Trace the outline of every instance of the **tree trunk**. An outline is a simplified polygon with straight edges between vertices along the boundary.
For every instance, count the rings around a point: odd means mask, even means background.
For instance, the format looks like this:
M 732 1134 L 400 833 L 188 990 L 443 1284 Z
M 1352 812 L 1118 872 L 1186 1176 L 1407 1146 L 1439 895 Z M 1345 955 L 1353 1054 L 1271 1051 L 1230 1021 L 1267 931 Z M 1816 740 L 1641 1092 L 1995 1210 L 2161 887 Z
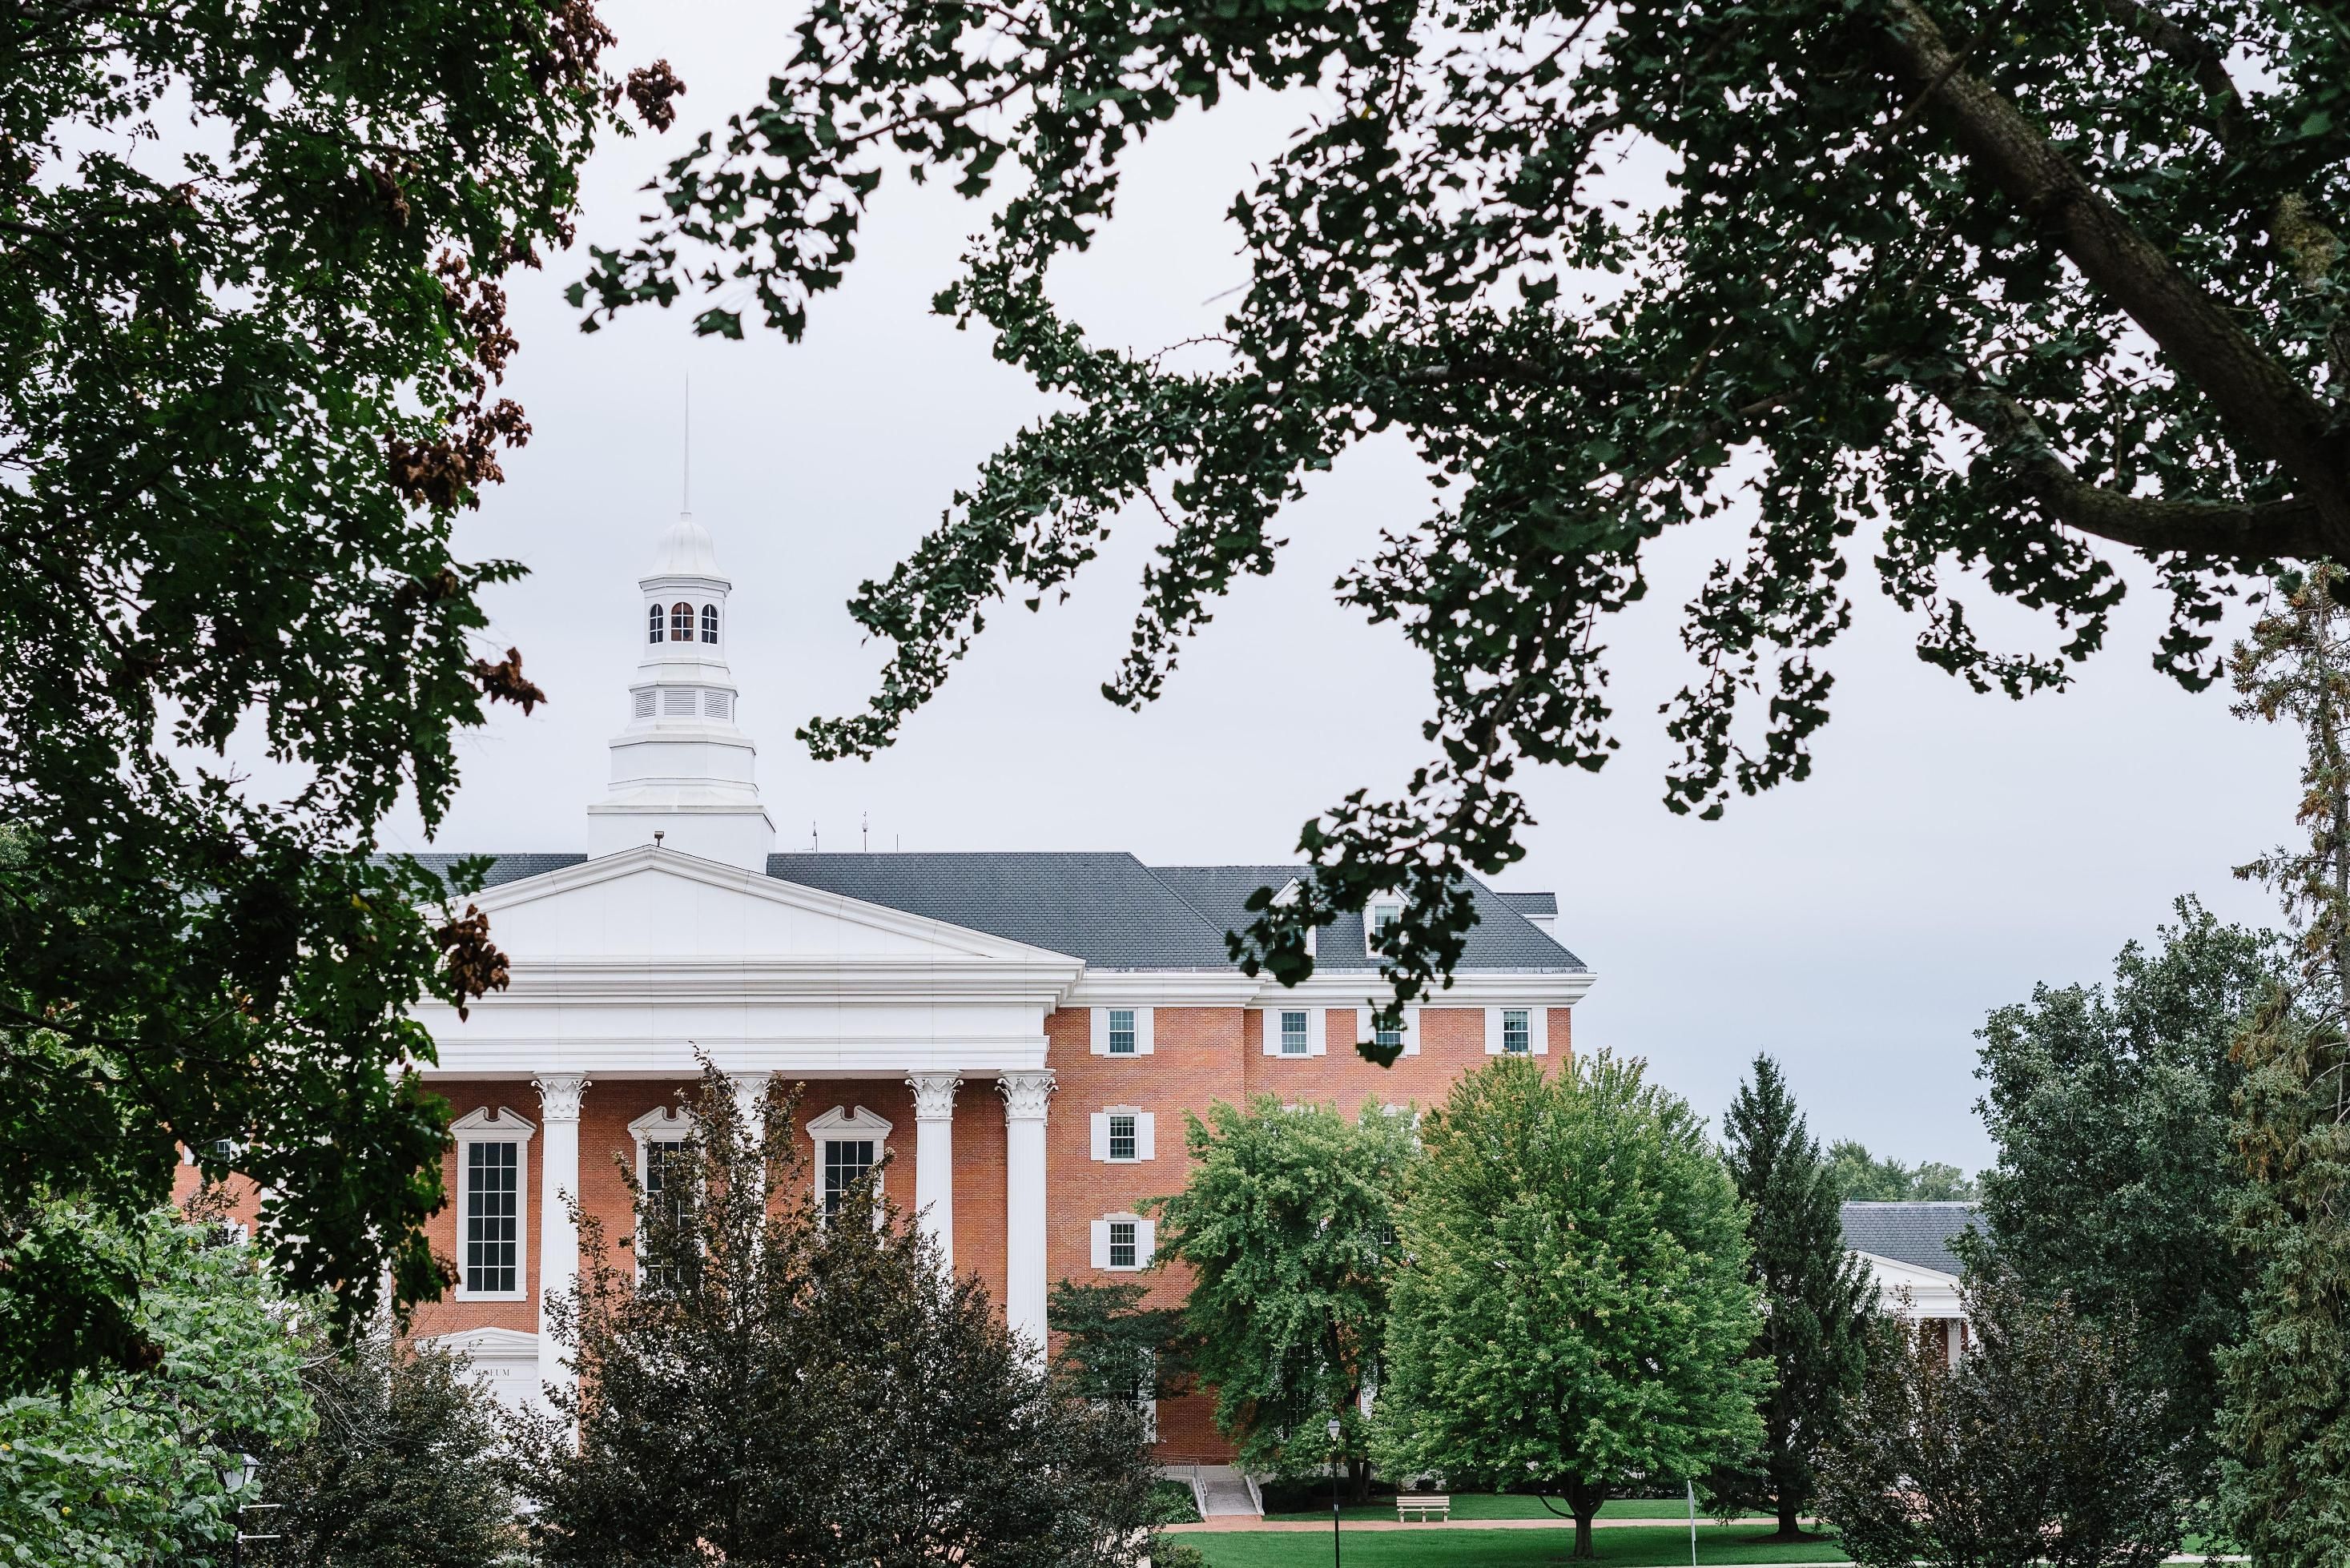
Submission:
M 1347 1460 L 1349 1501 L 1357 1505 L 1367 1503 L 1370 1496 L 1371 1470 L 1367 1459 L 1351 1458 Z
M 1803 1534 L 1800 1520 L 1800 1507 L 1801 1500 L 1793 1489 L 1783 1484 L 1776 1488 L 1775 1499 L 1778 1521 L 1778 1536 L 1783 1539 L 1797 1539 Z
M 1594 1561 L 1596 1556 L 1593 1536 L 1593 1519 L 1608 1494 L 1606 1485 L 1574 1481 L 1567 1486 L 1565 1497 L 1575 1521 L 1575 1540 L 1571 1556 L 1574 1561 Z

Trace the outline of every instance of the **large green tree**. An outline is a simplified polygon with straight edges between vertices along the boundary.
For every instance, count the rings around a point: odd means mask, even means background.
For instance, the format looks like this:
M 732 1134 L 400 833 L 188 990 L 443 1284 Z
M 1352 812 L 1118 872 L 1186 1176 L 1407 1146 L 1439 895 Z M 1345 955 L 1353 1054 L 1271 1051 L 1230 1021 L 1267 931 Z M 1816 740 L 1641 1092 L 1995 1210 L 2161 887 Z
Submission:
M 2216 674 L 2210 627 L 2241 578 L 2281 559 L 2350 553 L 2350 11 L 2338 0 L 1638 0 L 1509 6 L 1410 0 L 1251 5 L 1132 0 L 1074 8 L 1031 0 L 828 0 L 809 11 L 762 98 L 670 166 L 641 242 L 604 254 L 575 296 L 594 316 L 701 293 L 700 331 L 740 335 L 747 316 L 794 337 L 855 256 L 863 211 L 893 168 L 1001 200 L 936 308 L 983 330 L 1056 405 L 986 462 L 930 537 L 851 608 L 894 652 L 868 710 L 805 731 L 821 754 L 869 754 L 933 695 L 1001 601 L 1038 604 L 1062 591 L 1128 507 L 1164 528 L 1128 658 L 1104 688 L 1120 704 L 1149 701 L 1234 579 L 1274 568 L 1283 505 L 1352 445 L 1390 431 L 1415 445 L 1440 492 L 1340 584 L 1370 619 L 1395 622 L 1432 664 L 1431 760 L 1394 799 L 1347 796 L 1303 831 L 1313 877 L 1237 936 L 1236 950 L 1286 981 L 1311 970 L 1310 930 L 1386 888 L 1411 895 L 1381 950 L 1401 995 L 1450 967 L 1473 911 L 1459 872 L 1495 873 L 1518 857 L 1525 764 L 1601 765 L 1615 745 L 1602 623 L 1648 591 L 1649 545 L 1670 528 L 1705 529 L 1718 561 L 1682 613 L 1694 672 L 1666 707 L 1669 805 L 1712 815 L 1731 794 L 1806 776 L 1859 566 L 1918 620 L 1918 654 L 1983 691 L 2058 687 L 2106 639 L 2125 587 L 2115 560 L 2143 558 L 2171 599 L 2157 666 L 2193 689 Z M 1220 328 L 1179 354 L 1096 342 L 1054 302 L 1050 269 L 1110 223 L 1132 150 L 1187 111 L 1213 113 L 1242 89 L 1299 89 L 1295 137 L 1267 149 L 1232 209 L 1250 277 Z M 1970 602 L 1991 595 L 2043 613 L 2038 646 L 1987 643 Z
M 1237 1442 L 1243 1464 L 1292 1477 L 1340 1459 L 1347 1463 L 1357 1501 L 1367 1495 L 1369 1474 L 1363 1395 L 1382 1383 L 1390 1282 L 1399 1261 L 1395 1205 L 1417 1154 L 1410 1119 L 1367 1102 L 1351 1120 L 1329 1104 L 1288 1105 L 1261 1095 L 1243 1109 L 1218 1101 L 1205 1118 L 1186 1115 L 1190 1172 L 1180 1193 L 1157 1200 L 1159 1256 L 1185 1265 L 1191 1276 L 1186 1313 L 1195 1373 L 1215 1391 L 1218 1427 Z M 1326 1431 L 1332 1418 L 1342 1424 L 1335 1451 Z
M 14 1568 L 226 1567 L 242 1505 L 265 1500 L 245 1456 L 301 1439 L 314 1425 L 301 1375 L 307 1345 L 296 1327 L 297 1305 L 281 1293 L 258 1252 L 206 1213 L 192 1219 L 167 1206 L 122 1224 L 87 1206 L 60 1206 L 43 1217 L 47 1233 L 72 1229 L 90 1252 L 118 1263 L 140 1280 L 133 1326 L 154 1353 L 151 1364 L 135 1372 L 111 1369 L 78 1379 L 70 1389 L 0 1396 L 0 1561 Z M 259 1531 L 259 1514 L 245 1517 L 246 1528 Z
M 262 1455 L 259 1487 L 274 1508 L 263 1526 L 278 1540 L 254 1554 L 267 1568 L 495 1568 L 521 1562 L 525 1542 L 515 1511 L 505 1412 L 459 1356 L 441 1348 L 402 1342 L 380 1326 L 343 1347 L 317 1342 L 303 1370 L 303 1385 L 317 1419 L 306 1438 Z
M 664 1195 L 649 1202 L 624 1159 L 617 1162 L 635 1199 L 635 1233 L 618 1247 L 592 1217 L 581 1216 L 583 1266 L 577 1291 L 556 1303 L 556 1326 L 579 1377 L 533 1431 L 524 1484 L 541 1560 L 554 1568 L 622 1568 L 676 1563 L 899 1568 L 951 1563 L 979 1568 L 1136 1568 L 1148 1553 L 1154 1477 L 1132 1403 L 1092 1400 L 1049 1374 L 1012 1334 L 974 1274 L 952 1275 L 933 1246 L 892 1206 L 854 1198 L 828 1222 L 819 1204 L 795 1117 L 797 1096 L 777 1084 L 746 1119 L 726 1078 L 710 1070 L 692 1103 L 694 1129 L 664 1169 Z
M 2037 985 L 2030 1001 L 1994 1009 L 1981 1033 L 1983 1096 L 1978 1107 L 2000 1151 L 1982 1185 L 1987 1228 L 2001 1257 L 2033 1289 L 2067 1298 L 2083 1315 L 2110 1324 L 2133 1322 L 2137 1344 L 2130 1366 L 2163 1391 L 2173 1436 L 2190 1438 L 2189 1460 L 2207 1475 L 2220 1395 L 2215 1355 L 2242 1334 L 2251 1268 L 2231 1245 L 2231 1228 L 2247 1181 L 2230 1137 L 2231 1101 L 2242 1079 L 2231 1048 L 2244 1023 L 2284 972 L 2279 941 L 2271 934 L 2221 922 L 2191 898 L 2178 900 L 2176 923 L 2159 928 L 2151 948 L 2132 940 L 2116 957 L 2111 984 Z
M 1687 1104 L 1643 1080 L 1641 1064 L 1599 1054 L 1545 1075 L 1538 1063 L 1506 1059 L 1464 1076 L 1421 1127 L 1427 1155 L 1411 1175 L 1399 1233 L 1408 1261 L 1395 1284 L 1386 1380 L 1376 1409 L 1379 1461 L 1394 1475 L 1431 1472 L 1562 1497 L 1575 1521 L 1575 1558 L 1594 1556 L 1591 1520 L 1612 1490 L 1630 1481 L 1695 1480 L 1754 1450 L 1764 1435 L 1756 1407 L 1772 1377 L 1769 1359 L 1753 1355 L 1762 1302 L 1747 1277 L 1745 1215 L 1729 1176 Z
M 2164 1409 L 2165 1394 L 2130 1366 L 2137 1341 L 2127 1326 L 2097 1323 L 1995 1266 L 1970 1272 L 1965 1293 L 1971 1347 L 1953 1364 L 1939 1332 L 1915 1333 L 1906 1320 L 1887 1316 L 1861 1396 L 1820 1458 L 1822 1511 L 1853 1560 L 1866 1568 L 2154 1568 L 2178 1547 L 2195 1481 Z
M 1958 1167 L 1944 1162 L 1922 1161 L 1913 1167 L 1892 1156 L 1877 1157 L 1856 1139 L 1838 1139 L 1828 1148 L 1827 1160 L 1831 1174 L 1843 1199 L 1849 1201 L 1970 1200 L 1979 1197 L 1977 1183 L 1966 1178 Z
M 1738 1196 L 1748 1208 L 1749 1279 L 1760 1290 L 1763 1313 L 1755 1348 L 1772 1365 L 1775 1381 L 1760 1407 L 1763 1426 L 1762 1473 L 1783 1539 L 1804 1539 L 1801 1522 L 1814 1489 L 1814 1461 L 1864 1374 L 1877 1293 L 1867 1266 L 1844 1247 L 1837 1182 L 1802 1116 L 1777 1062 L 1760 1054 L 1723 1119 L 1724 1157 Z
M 2331 566 L 2288 583 L 2233 659 L 2241 714 L 2299 726 L 2306 747 L 2299 818 L 2307 838 L 2241 869 L 2281 892 L 2299 935 L 2297 972 L 2265 1002 L 2233 1050 L 2241 1069 L 2232 1134 L 2248 1179 L 2238 1196 L 2231 1238 L 2253 1271 L 2242 1339 L 2220 1353 L 2226 1398 L 2220 1427 L 2225 1462 L 2222 1501 L 2238 1540 L 2261 1563 L 2301 1568 L 2341 1568 L 2350 1555 L 2350 578 Z
M 433 1293 L 439 1278 L 418 1226 L 438 1204 L 443 1111 L 408 1071 L 432 1046 L 405 1012 L 427 993 L 461 1003 L 504 977 L 479 917 L 427 914 L 445 889 L 406 865 L 370 859 L 374 826 L 404 790 L 435 825 L 455 781 L 453 738 L 494 698 L 538 701 L 516 653 L 485 648 L 480 590 L 521 568 L 457 557 L 450 531 L 529 427 L 497 386 L 514 351 L 502 279 L 569 240 L 580 162 L 623 91 L 659 121 L 677 85 L 663 66 L 616 83 L 598 62 L 611 38 L 588 0 L 274 0 L 267 5 L 165 0 L 15 6 L 0 41 L 0 1392 L 141 1358 L 135 1269 L 44 1224 L 44 1198 L 70 1196 L 121 1219 L 165 1200 L 183 1145 L 217 1178 L 234 1168 L 267 1189 L 259 1232 L 292 1291 L 330 1290 L 347 1321 L 365 1314 L 388 1274 L 396 1303 Z M 286 767 L 282 786 L 221 761 L 240 732 Z

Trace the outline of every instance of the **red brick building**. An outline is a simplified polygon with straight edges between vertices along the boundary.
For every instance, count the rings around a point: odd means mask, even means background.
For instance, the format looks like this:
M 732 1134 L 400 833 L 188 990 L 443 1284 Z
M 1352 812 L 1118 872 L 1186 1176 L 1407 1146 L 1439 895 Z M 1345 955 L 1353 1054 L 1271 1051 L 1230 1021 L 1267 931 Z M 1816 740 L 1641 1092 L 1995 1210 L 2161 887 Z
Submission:
M 632 626 L 644 649 L 606 799 L 589 808 L 586 853 L 504 855 L 480 902 L 512 963 L 512 988 L 474 1004 L 469 1022 L 436 1006 L 421 1013 L 440 1047 L 432 1079 L 459 1116 L 437 1241 L 461 1276 L 451 1298 L 419 1314 L 418 1333 L 453 1340 L 515 1399 L 564 1376 L 556 1346 L 539 1337 L 540 1301 L 575 1277 L 578 1241 L 562 1199 L 574 1192 L 613 1236 L 630 1229 L 618 1160 L 643 1172 L 682 1131 L 677 1110 L 706 1053 L 748 1094 L 776 1079 L 806 1085 L 801 1117 L 821 1198 L 885 1158 L 884 1194 L 939 1237 L 957 1270 L 978 1272 L 1015 1328 L 1043 1342 L 1049 1282 L 1116 1280 L 1148 1267 L 1154 1241 L 1144 1202 L 1183 1183 L 1185 1114 L 1252 1096 L 1398 1106 L 1440 1100 L 1455 1076 L 1496 1054 L 1565 1056 L 1591 971 L 1552 937 L 1553 898 L 1474 890 L 1482 919 L 1442 1003 L 1413 1011 L 1396 1066 L 1378 1070 L 1357 1054 L 1378 979 L 1360 919 L 1319 932 L 1315 977 L 1294 991 L 1239 973 L 1224 943 L 1252 890 L 1295 876 L 1287 867 L 1148 867 L 1128 854 L 775 854 L 726 656 L 727 592 L 705 532 L 686 519 L 667 533 Z M 1222 1456 L 1201 1397 L 1160 1411 L 1161 1453 L 1170 1459 Z M 1161 1295 L 1180 1293 L 1178 1275 L 1145 1274 Z

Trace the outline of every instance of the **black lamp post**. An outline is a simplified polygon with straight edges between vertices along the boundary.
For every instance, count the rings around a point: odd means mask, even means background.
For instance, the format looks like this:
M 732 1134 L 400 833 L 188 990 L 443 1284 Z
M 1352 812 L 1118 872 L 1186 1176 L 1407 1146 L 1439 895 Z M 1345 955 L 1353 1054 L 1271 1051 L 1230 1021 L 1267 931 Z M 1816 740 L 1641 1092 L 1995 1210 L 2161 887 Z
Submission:
M 1340 1568 L 1340 1537 L 1339 1441 L 1342 1431 L 1342 1422 L 1335 1417 L 1327 1421 L 1327 1431 L 1331 1444 L 1334 1568 Z

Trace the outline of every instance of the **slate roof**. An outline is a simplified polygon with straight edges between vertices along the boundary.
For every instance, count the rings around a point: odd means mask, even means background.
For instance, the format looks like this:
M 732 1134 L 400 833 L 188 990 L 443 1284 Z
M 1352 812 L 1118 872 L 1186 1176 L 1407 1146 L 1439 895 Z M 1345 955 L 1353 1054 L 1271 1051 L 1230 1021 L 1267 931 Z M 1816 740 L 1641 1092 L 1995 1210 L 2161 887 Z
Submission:
M 1557 915 L 1558 910 L 1556 894 L 1550 892 L 1497 892 L 1495 896 L 1521 914 L 1529 918 Z
M 484 883 L 485 888 L 584 863 L 588 857 L 583 853 L 509 853 L 488 856 L 494 864 Z M 449 868 L 459 860 L 475 857 L 466 855 L 436 852 L 413 855 L 412 858 L 444 881 Z
M 1129 853 L 777 853 L 767 857 L 769 876 L 1058 952 L 1107 969 L 1220 970 L 1229 968 L 1222 931 Z
M 1840 1206 L 1844 1236 L 1846 1248 L 1955 1276 L 1962 1272 L 1961 1262 L 1951 1250 L 1950 1242 L 1981 1220 L 1980 1205 L 1963 1201 L 1883 1201 L 1877 1202 L 1846 1202 Z
M 1221 971 L 1231 969 L 1224 935 L 1251 922 L 1243 902 L 1259 886 L 1280 888 L 1301 873 L 1293 866 L 1149 867 L 1124 852 L 774 853 L 766 863 L 771 877 L 1081 959 L 1091 968 L 1113 970 Z M 1554 894 L 1503 895 L 1471 881 L 1481 921 L 1468 935 L 1460 970 L 1575 973 L 1589 966 L 1524 918 L 1519 910 L 1555 911 Z M 1375 973 L 1378 962 L 1366 952 L 1362 917 L 1347 914 L 1320 932 L 1316 944 L 1317 972 Z M 588 857 L 575 853 L 495 854 L 484 886 L 494 886 L 581 864 Z M 438 875 L 464 856 L 431 852 L 414 857 Z
M 1578 971 L 1589 966 L 1525 919 L 1508 900 L 1472 879 L 1470 888 L 1481 919 L 1468 935 L 1460 971 Z M 1243 929 L 1254 919 L 1243 908 L 1248 896 L 1260 887 L 1281 888 L 1302 873 L 1299 867 L 1284 865 L 1149 867 L 1150 872 L 1201 912 L 1220 931 Z M 1362 915 L 1347 913 L 1319 933 L 1315 945 L 1315 972 L 1376 972 L 1379 963 L 1367 953 Z

